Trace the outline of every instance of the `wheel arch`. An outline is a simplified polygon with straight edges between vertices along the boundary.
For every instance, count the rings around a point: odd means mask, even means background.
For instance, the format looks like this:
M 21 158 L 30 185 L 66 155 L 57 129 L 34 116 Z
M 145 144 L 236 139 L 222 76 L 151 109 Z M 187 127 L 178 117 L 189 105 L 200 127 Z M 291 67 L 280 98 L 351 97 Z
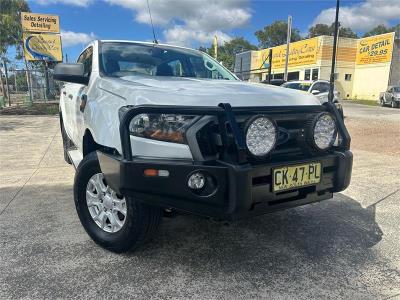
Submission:
M 118 154 L 118 153 L 117 149 L 108 147 L 100 144 L 96 142 L 93 135 L 91 131 L 87 128 L 84 133 L 83 137 L 82 146 L 82 151 L 83 157 L 84 157 L 89 154 L 98 150 L 101 150 L 107 153 L 109 153 Z

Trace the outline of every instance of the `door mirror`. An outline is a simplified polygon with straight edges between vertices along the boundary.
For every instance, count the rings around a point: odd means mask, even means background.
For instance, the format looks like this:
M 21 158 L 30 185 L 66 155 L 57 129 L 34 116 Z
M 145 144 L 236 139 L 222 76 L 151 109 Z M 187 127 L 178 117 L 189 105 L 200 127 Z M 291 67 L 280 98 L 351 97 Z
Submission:
M 316 95 L 320 94 L 320 91 L 318 90 L 313 90 L 310 92 L 314 95 Z
M 89 81 L 89 77 L 84 75 L 84 65 L 81 63 L 60 63 L 55 66 L 53 77 L 56 80 L 73 83 L 75 83 L 87 85 Z

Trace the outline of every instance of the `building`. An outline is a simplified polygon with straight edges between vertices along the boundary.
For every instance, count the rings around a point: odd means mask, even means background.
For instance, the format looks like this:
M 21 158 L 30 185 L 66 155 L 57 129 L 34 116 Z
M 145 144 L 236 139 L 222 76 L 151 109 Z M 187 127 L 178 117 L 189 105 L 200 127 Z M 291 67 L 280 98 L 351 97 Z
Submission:
M 388 85 L 395 85 L 400 84 L 400 40 L 396 38 L 394 32 L 360 39 L 346 38 L 339 38 L 337 48 L 336 80 L 335 84 L 343 99 L 378 100 L 380 92 L 385 91 Z M 289 53 L 288 80 L 311 80 L 322 79 L 329 80 L 330 76 L 333 45 L 333 36 L 319 36 L 290 44 Z M 236 55 L 234 71 L 241 79 L 259 82 L 267 79 L 268 73 L 269 49 L 243 52 Z M 283 79 L 286 55 L 286 44 L 272 48 L 272 79 Z

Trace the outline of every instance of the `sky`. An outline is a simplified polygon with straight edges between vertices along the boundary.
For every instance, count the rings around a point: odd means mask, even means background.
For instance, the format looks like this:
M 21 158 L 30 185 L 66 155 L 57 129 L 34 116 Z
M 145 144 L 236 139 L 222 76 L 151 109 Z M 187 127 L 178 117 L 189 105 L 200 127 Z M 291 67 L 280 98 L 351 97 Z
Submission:
M 306 34 L 310 26 L 317 23 L 331 24 L 334 20 L 335 5 L 336 1 L 331 0 L 173 0 L 149 0 L 154 25 L 157 38 L 160 42 L 182 45 L 192 47 L 209 46 L 216 34 L 220 43 L 241 36 L 257 46 L 257 41 L 254 32 L 277 20 L 286 20 L 289 14 L 293 19 L 293 26 L 299 29 L 302 34 Z M 70 62 L 75 60 L 85 45 L 93 39 L 121 39 L 147 41 L 152 41 L 152 34 L 146 0 L 28 0 L 32 12 L 38 13 L 55 14 L 60 16 L 61 31 L 63 46 L 63 55 L 67 54 Z M 393 25 L 400 22 L 400 0 L 341 0 L 341 16 L 340 20 L 343 26 L 350 27 L 357 33 L 361 34 L 380 24 Z

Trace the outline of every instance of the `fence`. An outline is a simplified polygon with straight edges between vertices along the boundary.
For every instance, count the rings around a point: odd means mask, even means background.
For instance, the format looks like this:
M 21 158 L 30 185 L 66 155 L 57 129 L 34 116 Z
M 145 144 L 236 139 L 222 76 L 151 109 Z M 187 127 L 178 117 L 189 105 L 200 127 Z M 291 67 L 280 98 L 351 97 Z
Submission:
M 35 65 L 26 70 L 25 66 L 21 67 L 21 62 L 9 62 L 5 64 L 2 62 L 1 71 L 0 100 L 0 106 L 15 105 L 19 105 L 34 102 L 42 102 L 54 100 L 58 100 L 59 98 L 60 83 L 53 80 L 53 70 L 46 67 L 42 64 Z

